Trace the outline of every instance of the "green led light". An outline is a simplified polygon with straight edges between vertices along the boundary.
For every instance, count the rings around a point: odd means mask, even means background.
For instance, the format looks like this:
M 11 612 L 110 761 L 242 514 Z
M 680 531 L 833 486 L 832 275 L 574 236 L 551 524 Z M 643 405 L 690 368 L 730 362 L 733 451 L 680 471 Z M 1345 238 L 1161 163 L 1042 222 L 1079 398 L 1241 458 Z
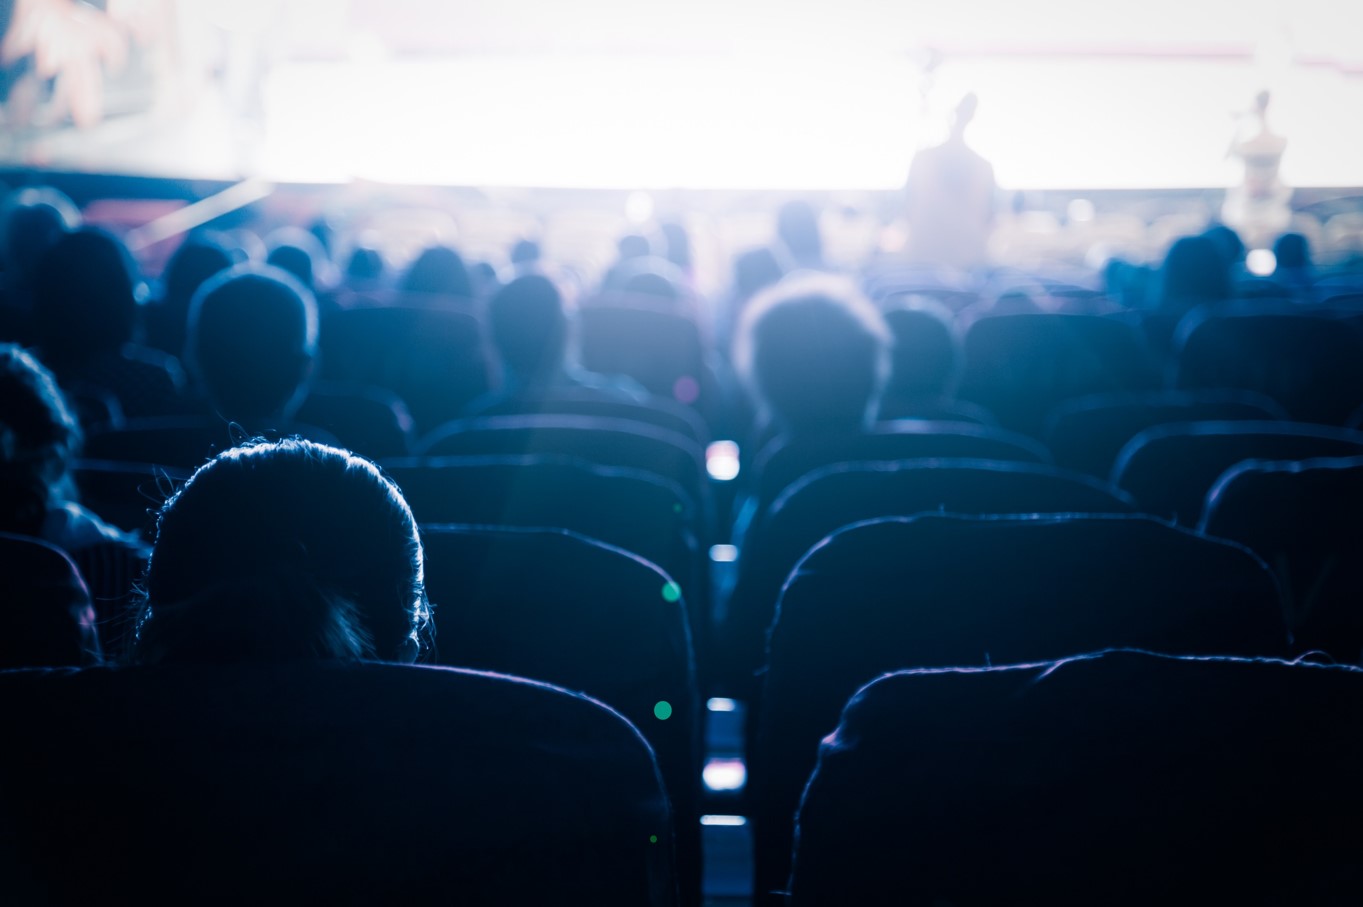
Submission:
M 656 718 L 660 720 L 667 720 L 673 714 L 673 707 L 666 701 L 658 701 L 654 707 L 654 713 Z
M 663 586 L 661 591 L 662 597 L 666 602 L 674 603 L 680 600 L 681 596 L 681 588 L 676 582 L 668 582 Z

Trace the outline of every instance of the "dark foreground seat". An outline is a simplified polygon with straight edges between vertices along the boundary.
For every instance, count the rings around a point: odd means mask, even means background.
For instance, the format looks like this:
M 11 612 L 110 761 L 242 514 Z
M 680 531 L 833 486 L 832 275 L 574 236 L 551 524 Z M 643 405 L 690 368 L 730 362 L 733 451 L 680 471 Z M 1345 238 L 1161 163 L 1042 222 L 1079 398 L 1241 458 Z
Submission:
M 1017 668 L 928 670 L 893 673 L 863 688 L 847 706 L 836 733 L 825 741 L 801 805 L 791 903 L 969 907 L 1005 904 L 1091 905 L 1230 904 L 1276 907 L 1356 904 L 1363 885 L 1363 783 L 1357 770 L 1363 759 L 1363 669 L 1218 658 L 1177 658 L 1134 652 L 1114 652 Z
M 653 747 L 677 819 L 679 868 L 686 903 L 700 903 L 700 707 L 694 660 L 688 632 L 687 602 L 665 573 L 635 555 L 567 531 L 552 529 L 423 525 L 426 588 L 434 607 L 437 656 L 441 663 L 521 675 L 583 692 L 619 711 L 638 728 Z
M 6 717 L 6 745 L 0 749 L 0 873 L 8 903 L 171 903 L 676 904 L 670 812 L 650 749 L 629 722 L 592 700 L 537 683 L 469 671 L 376 664 L 295 664 L 197 667 L 24 671 L 0 674 L 0 710 Z
M 754 824 L 757 891 L 781 887 L 787 877 L 793 815 L 822 737 L 831 731 L 848 696 L 881 673 L 911 667 L 1010 663 L 1056 658 L 1123 645 L 1186 654 L 1283 655 L 1288 649 L 1277 584 L 1267 569 L 1249 550 L 1139 515 L 972 517 L 927 515 L 872 521 L 840 530 L 805 557 L 785 586 L 771 633 L 756 739 L 748 762 Z
M 88 590 L 76 566 L 65 552 L 39 539 L 0 532 L 0 577 L 4 578 L 3 590 L 0 594 L 0 668 L 80 665 L 99 659 L 100 648 L 96 626 L 97 619 Z
M 1363 663 L 1363 457 L 1280 462 L 1245 461 L 1226 473 L 1209 494 L 1200 529 L 1208 534 L 1235 540 L 1255 551 L 1278 575 L 1288 599 L 1289 618 L 1297 651 L 1324 650 L 1343 662 Z

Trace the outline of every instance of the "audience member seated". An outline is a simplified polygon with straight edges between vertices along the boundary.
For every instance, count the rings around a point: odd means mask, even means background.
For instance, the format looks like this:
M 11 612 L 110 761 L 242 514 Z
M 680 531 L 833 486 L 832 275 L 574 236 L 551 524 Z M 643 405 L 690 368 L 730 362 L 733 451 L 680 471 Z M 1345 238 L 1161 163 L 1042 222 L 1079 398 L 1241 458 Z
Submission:
M 786 271 L 806 269 L 821 270 L 826 268 L 823 251 L 823 241 L 820 229 L 818 210 L 807 201 L 796 199 L 784 203 L 777 212 L 777 242 L 775 248 L 778 258 L 782 260 Z
M 180 245 L 167 264 L 162 279 L 162 291 L 159 301 L 148 309 L 145 316 L 148 345 L 177 357 L 184 356 L 190 306 L 193 298 L 200 286 L 216 274 L 229 268 L 235 263 L 230 250 L 211 235 L 192 236 Z
M 183 373 L 177 360 L 161 352 L 133 343 L 138 306 L 132 260 L 124 246 L 111 234 L 94 228 L 83 228 L 61 238 L 43 254 L 33 278 L 35 338 L 41 358 L 64 386 L 82 384 L 106 389 L 115 395 L 128 419 L 182 412 Z
M 538 412 L 539 403 L 559 391 L 570 391 L 579 396 L 588 395 L 602 400 L 641 405 L 648 400 L 647 392 L 627 379 L 609 378 L 586 371 L 576 366 L 570 351 L 570 323 L 561 292 L 549 278 L 539 274 L 529 274 L 515 278 L 489 300 L 487 314 L 489 331 L 503 367 L 501 389 L 476 401 L 468 408 L 468 415 L 481 415 L 492 411 L 505 412 L 508 404 L 514 402 L 519 412 Z
M 62 237 L 81 226 L 81 214 L 69 198 L 54 189 L 32 188 L 16 191 L 6 199 L 0 212 L 0 341 L 32 342 L 33 277 L 41 256 Z
M 50 373 L 27 353 L 11 345 L 0 345 L 0 531 L 34 537 L 61 549 L 76 565 L 90 594 L 86 604 L 93 600 L 109 653 L 118 651 L 127 619 L 124 613 L 134 581 L 140 577 L 147 553 L 143 545 L 80 504 L 70 470 L 81 446 L 81 431 Z
M 424 591 L 421 542 L 414 519 L 399 490 L 371 462 L 345 451 L 300 440 L 245 445 L 225 452 L 200 468 L 163 508 L 145 582 L 132 659 L 139 663 L 223 663 L 369 659 L 396 662 L 414 662 L 426 644 L 430 615 Z
M 0 531 L 0 570 L 6 578 L 5 605 L 0 611 L 0 670 L 24 667 L 59 667 L 98 663 L 102 658 L 96 625 L 97 619 L 86 587 L 74 563 L 57 547 L 32 537 Z
M 473 296 L 473 285 L 465 261 L 452 247 L 436 245 L 424 249 L 412 263 L 401 280 L 400 289 L 406 293 L 419 296 L 444 297 L 457 302 L 470 300 Z

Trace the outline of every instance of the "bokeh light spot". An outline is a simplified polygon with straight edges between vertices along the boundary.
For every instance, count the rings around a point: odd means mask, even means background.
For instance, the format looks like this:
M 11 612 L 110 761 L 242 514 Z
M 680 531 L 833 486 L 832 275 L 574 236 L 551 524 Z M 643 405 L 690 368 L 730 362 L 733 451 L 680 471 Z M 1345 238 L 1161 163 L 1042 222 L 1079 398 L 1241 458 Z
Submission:
M 661 593 L 664 600 L 670 603 L 674 603 L 680 600 L 681 596 L 681 588 L 676 582 L 667 582 L 662 588 Z
M 696 379 L 688 375 L 683 375 L 674 382 L 673 389 L 673 396 L 678 402 L 689 405 L 698 400 L 700 388 Z
M 671 717 L 673 710 L 672 706 L 666 700 L 655 703 L 654 710 L 655 717 L 659 720 L 666 720 Z

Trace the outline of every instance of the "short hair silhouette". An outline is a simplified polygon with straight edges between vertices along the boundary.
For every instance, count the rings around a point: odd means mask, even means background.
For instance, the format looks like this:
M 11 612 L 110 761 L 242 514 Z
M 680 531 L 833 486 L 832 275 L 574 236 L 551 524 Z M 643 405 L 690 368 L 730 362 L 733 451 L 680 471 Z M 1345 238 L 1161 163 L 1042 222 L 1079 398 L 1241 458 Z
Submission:
M 824 275 L 794 275 L 755 297 L 743 315 L 735 348 L 736 365 L 782 427 L 797 434 L 822 430 L 861 430 L 871 417 L 888 375 L 891 336 L 880 313 L 847 281 Z
M 1312 264 L 1309 240 L 1303 234 L 1290 232 L 1279 236 L 1274 244 L 1273 251 L 1276 261 L 1277 267 L 1292 270 L 1309 268 Z
M 213 278 L 201 287 L 190 307 L 187 362 L 223 418 L 250 423 L 260 420 L 290 416 L 299 403 L 318 347 L 318 315 L 313 295 L 285 272 L 269 266 L 242 265 Z
M 137 317 L 136 280 L 131 255 L 118 239 L 102 229 L 85 227 L 63 236 L 42 255 L 33 278 L 35 334 L 46 362 L 60 372 L 62 366 L 116 351 L 132 339 Z
M 1229 268 L 1224 249 L 1210 236 L 1184 236 L 1175 241 L 1168 251 L 1160 270 L 1160 304 L 1165 307 L 1190 308 L 1199 304 L 1226 300 L 1232 295 Z
M 163 507 L 144 584 L 132 659 L 142 663 L 216 663 L 375 659 L 387 661 L 414 661 L 428 635 L 430 616 L 424 590 L 422 547 L 416 523 L 399 489 L 371 462 L 346 451 L 298 439 L 248 444 L 223 452 L 200 468 Z
M 173 254 L 168 262 L 162 279 L 163 291 L 159 305 L 150 313 L 149 338 L 154 345 L 177 356 L 183 355 L 190 304 L 196 292 L 211 277 L 234 266 L 234 259 L 230 250 L 214 236 L 201 235 L 189 237 Z
M 522 381 L 531 381 L 549 376 L 564 364 L 568 337 L 568 320 L 562 296 L 553 282 L 543 275 L 529 274 L 514 279 L 495 294 L 487 305 L 490 333 L 506 368 Z
M 0 211 L 0 267 L 25 282 L 43 253 L 64 235 L 78 228 L 81 222 L 80 212 L 66 195 L 52 188 L 35 187 L 15 191 L 9 195 Z
M 269 248 L 266 263 L 289 273 L 303 286 L 310 290 L 317 290 L 319 272 L 327 261 L 327 253 L 323 244 L 314 233 L 295 227 L 284 227 L 271 233 L 266 242 Z
M 532 265 L 542 259 L 542 251 L 540 246 L 536 241 L 523 238 L 514 243 L 509 255 L 509 259 L 512 264 L 518 266 L 525 266 Z
M 384 276 L 386 269 L 384 259 L 378 249 L 369 246 L 361 245 L 355 247 L 350 253 L 345 269 L 345 276 L 349 281 L 370 282 L 379 280 Z
M 904 397 L 951 396 L 962 365 L 963 353 L 960 341 L 953 329 L 951 312 L 934 301 L 916 301 L 912 304 L 887 310 L 883 316 L 894 337 L 891 373 L 887 390 Z
M 80 428 L 50 372 L 31 355 L 16 345 L 4 344 L 0 346 L 0 531 L 39 536 L 48 510 L 71 493 L 66 464 L 77 454 L 81 441 Z
M 402 280 L 401 290 L 412 293 L 435 294 L 470 299 L 473 295 L 472 281 L 464 260 L 456 250 L 447 246 L 436 245 L 424 249 L 409 267 Z

